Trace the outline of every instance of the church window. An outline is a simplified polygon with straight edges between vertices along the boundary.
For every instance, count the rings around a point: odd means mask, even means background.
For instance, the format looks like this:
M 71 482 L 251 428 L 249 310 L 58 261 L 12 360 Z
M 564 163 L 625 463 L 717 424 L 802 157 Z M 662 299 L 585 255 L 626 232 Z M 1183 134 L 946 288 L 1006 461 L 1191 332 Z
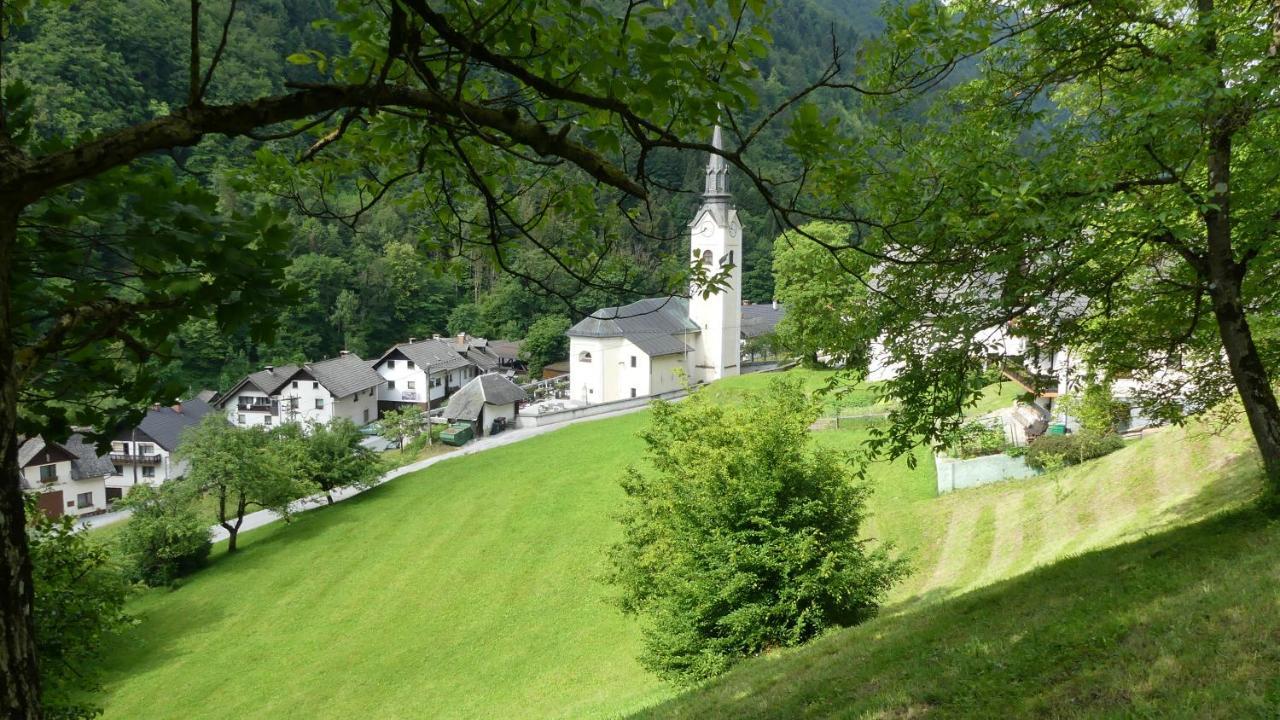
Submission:
M 592 358 L 591 353 L 587 351 L 584 351 L 579 354 L 579 361 L 583 363 L 588 363 L 592 362 Z
M 708 249 L 703 252 L 702 259 L 702 264 L 703 264 L 709 267 L 712 265 L 713 259 L 713 255 L 712 251 Z
M 634 399 L 637 395 L 637 393 L 636 388 L 630 388 L 630 397 Z
M 633 355 L 634 356 L 630 356 L 630 367 L 634 368 L 637 367 L 637 357 Z

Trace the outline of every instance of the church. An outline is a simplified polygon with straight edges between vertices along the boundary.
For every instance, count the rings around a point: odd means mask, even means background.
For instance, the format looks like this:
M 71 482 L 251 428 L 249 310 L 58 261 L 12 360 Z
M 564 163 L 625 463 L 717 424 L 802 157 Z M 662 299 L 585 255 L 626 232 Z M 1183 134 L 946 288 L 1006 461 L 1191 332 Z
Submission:
M 657 394 L 681 388 L 686 380 L 693 385 L 740 374 L 742 258 L 742 228 L 728 188 L 728 164 L 719 154 L 710 155 L 701 205 L 690 224 L 691 258 L 706 265 L 710 274 L 729 268 L 726 287 L 704 299 L 700 290 L 691 288 L 690 298 L 674 297 L 646 298 L 627 305 L 599 309 L 566 331 L 570 341 L 570 400 L 586 405 Z M 713 130 L 712 146 L 723 148 L 720 126 Z

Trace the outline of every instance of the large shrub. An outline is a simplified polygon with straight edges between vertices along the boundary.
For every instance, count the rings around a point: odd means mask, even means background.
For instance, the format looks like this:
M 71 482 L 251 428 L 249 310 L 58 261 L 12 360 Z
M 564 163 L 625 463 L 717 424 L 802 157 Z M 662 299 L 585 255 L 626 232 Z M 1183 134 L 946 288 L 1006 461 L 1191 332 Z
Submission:
M 1004 430 L 999 427 L 993 427 L 977 422 L 969 422 L 958 428 L 945 439 L 947 453 L 957 458 L 966 459 L 1005 452 L 1009 445 Z
M 49 518 L 37 509 L 34 494 L 26 495 L 28 523 L 27 531 L 33 569 L 34 617 L 42 694 L 41 702 L 45 718 L 63 720 L 95 717 L 100 711 L 91 704 L 91 692 L 99 687 L 102 655 L 108 638 L 125 627 L 128 621 L 123 609 L 129 585 L 106 547 L 86 532 L 75 532 L 74 517 Z
M 794 380 L 778 379 L 762 395 L 748 399 L 743 406 L 719 405 L 704 392 L 695 392 L 681 404 L 655 403 L 649 427 L 642 433 L 651 469 L 630 469 L 623 483 L 627 498 L 621 517 L 625 538 L 612 549 L 613 580 L 621 591 L 621 606 L 644 619 L 644 665 L 665 678 L 688 682 L 719 674 L 741 658 L 773 648 L 800 644 L 831 627 L 856 624 L 873 615 L 888 588 L 905 573 L 903 564 L 859 537 L 868 489 L 857 483 L 846 459 L 832 450 L 812 446 L 808 430 L 819 410 Z
M 185 483 L 170 483 L 156 489 L 145 485 L 135 486 L 123 503 L 134 511 L 118 538 L 119 547 L 128 559 L 128 565 L 135 579 L 152 586 L 166 585 L 199 567 L 206 561 L 210 551 L 210 519 L 200 514 L 196 496 Z
M 1124 441 L 1114 433 L 1100 435 L 1086 432 L 1069 435 L 1047 435 L 1039 437 L 1028 446 L 1025 453 L 1025 459 L 1028 466 L 1038 470 L 1054 469 L 1061 466 L 1073 465 L 1106 455 L 1123 447 Z

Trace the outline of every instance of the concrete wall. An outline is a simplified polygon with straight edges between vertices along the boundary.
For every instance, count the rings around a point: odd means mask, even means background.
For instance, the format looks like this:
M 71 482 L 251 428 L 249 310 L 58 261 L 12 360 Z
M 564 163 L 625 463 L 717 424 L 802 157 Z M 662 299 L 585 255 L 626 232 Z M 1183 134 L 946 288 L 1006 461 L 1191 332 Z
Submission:
M 934 456 L 937 473 L 937 490 L 939 495 L 958 490 L 970 488 L 1006 480 L 1020 479 L 1037 475 L 1036 471 L 1027 466 L 1024 458 L 1016 458 L 1003 454 L 999 454 L 963 460 L 951 458 L 941 455 Z

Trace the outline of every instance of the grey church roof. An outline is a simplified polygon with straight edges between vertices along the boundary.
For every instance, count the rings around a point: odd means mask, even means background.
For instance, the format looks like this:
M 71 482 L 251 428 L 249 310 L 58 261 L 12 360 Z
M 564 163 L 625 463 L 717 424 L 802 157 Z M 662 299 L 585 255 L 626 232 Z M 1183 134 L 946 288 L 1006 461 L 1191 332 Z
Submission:
M 525 391 L 501 375 L 495 374 L 484 374 L 470 381 L 450 397 L 443 416 L 447 419 L 477 420 L 485 404 L 503 405 L 528 399 Z
M 623 306 L 605 308 L 598 310 L 569 329 L 566 334 L 572 337 L 625 337 L 630 339 L 634 336 L 659 333 L 663 334 L 690 333 L 700 331 L 697 325 L 688 318 L 688 303 L 686 299 L 677 297 L 643 299 Z
M 671 335 L 660 333 L 643 333 L 630 335 L 626 338 L 647 355 L 651 357 L 657 357 L 684 353 L 693 350 L 688 345 L 678 338 Z
M 375 362 L 374 366 L 380 365 L 393 353 L 397 351 L 407 359 L 422 367 L 430 367 L 431 371 L 450 370 L 466 366 L 471 364 L 467 359 L 454 350 L 450 342 L 440 339 L 425 339 L 409 343 L 398 344 L 389 349 Z
M 304 367 L 312 376 L 317 381 L 335 397 L 342 398 L 378 386 L 384 382 L 383 378 L 358 356 L 351 352 L 337 357 L 313 363 L 308 363 Z

